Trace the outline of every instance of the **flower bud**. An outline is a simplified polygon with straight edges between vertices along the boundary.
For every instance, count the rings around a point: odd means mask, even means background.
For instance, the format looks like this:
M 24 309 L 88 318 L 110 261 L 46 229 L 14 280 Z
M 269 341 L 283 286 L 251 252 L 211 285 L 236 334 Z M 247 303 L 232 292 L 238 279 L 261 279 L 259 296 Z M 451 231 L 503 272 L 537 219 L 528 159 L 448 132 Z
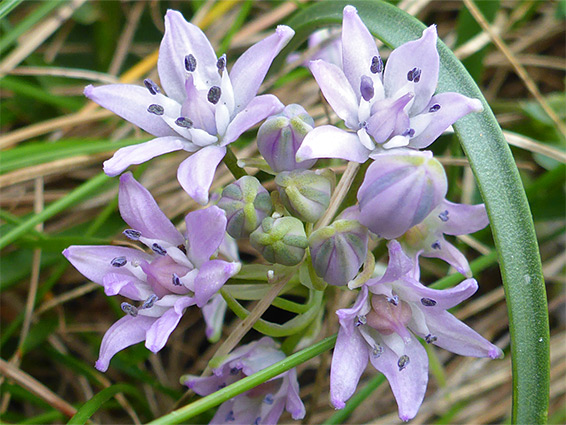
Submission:
M 446 175 L 442 166 L 432 155 L 431 151 L 405 151 L 401 153 L 379 154 L 368 168 L 363 182 L 357 194 L 360 211 L 360 222 L 379 236 L 387 239 L 391 239 L 399 237 L 412 227 L 423 221 L 432 210 L 443 200 L 447 190 L 447 182 Z
M 328 207 L 333 187 L 333 174 L 329 174 L 323 171 L 298 170 L 278 174 L 275 181 L 281 200 L 289 212 L 294 216 L 304 221 L 314 223 L 321 217 Z
M 261 226 L 250 235 L 250 241 L 253 247 L 259 251 L 267 261 L 288 266 L 296 265 L 300 263 L 305 253 L 308 243 L 303 224 L 297 219 L 293 217 L 283 217 L 275 218 L 267 217 L 262 222 Z
M 295 155 L 307 133 L 314 128 L 314 121 L 308 114 L 302 106 L 295 104 L 286 106 L 282 113 L 269 117 L 259 129 L 257 138 L 258 148 L 261 154 L 273 170 L 277 172 L 286 171 L 291 171 L 297 169 L 308 169 L 313 166 L 316 160 L 309 160 L 297 163 L 295 159 Z
M 272 204 L 270 195 L 257 178 L 250 176 L 244 176 L 228 186 L 223 190 L 221 198 L 218 202 L 218 206 L 226 212 L 227 220 L 227 231 L 229 235 L 237 239 L 247 237 L 256 229 L 258 228 L 262 220 L 271 214 L 272 210 Z
M 324 279 L 328 284 L 338 286 L 345 285 L 356 276 L 367 255 L 368 237 L 368 230 L 356 220 L 350 219 L 338 219 L 330 225 L 313 232 L 309 238 L 309 244 L 313 267 L 317 275 Z

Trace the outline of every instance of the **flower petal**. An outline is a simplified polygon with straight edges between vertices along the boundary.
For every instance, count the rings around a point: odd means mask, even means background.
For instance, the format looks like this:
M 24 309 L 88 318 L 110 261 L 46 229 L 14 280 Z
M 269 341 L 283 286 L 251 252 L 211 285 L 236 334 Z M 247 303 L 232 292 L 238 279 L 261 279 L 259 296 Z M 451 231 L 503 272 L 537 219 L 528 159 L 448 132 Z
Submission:
M 419 81 L 412 84 L 415 95 L 414 102 L 409 111 L 409 115 L 413 116 L 422 112 L 428 104 L 437 87 L 439 68 L 439 55 L 436 47 L 437 39 L 436 25 L 433 25 L 424 30 L 421 38 L 404 44 L 392 51 L 386 64 L 384 74 L 384 83 L 386 96 L 391 97 L 408 82 L 408 73 L 417 67 L 421 72 Z
M 275 95 L 263 95 L 261 96 L 257 96 L 250 101 L 245 108 L 241 109 L 239 113 L 234 118 L 227 127 L 226 132 L 220 145 L 225 146 L 237 140 L 240 136 L 243 133 L 264 119 L 272 115 L 279 113 L 284 109 L 284 106 Z
M 405 343 L 405 353 L 409 358 L 409 363 L 400 371 L 398 365 L 399 357 L 387 345 L 383 346 L 384 350 L 379 357 L 370 356 L 370 361 L 376 369 L 385 375 L 390 385 L 398 405 L 400 420 L 407 421 L 415 417 L 423 401 L 428 381 L 428 357 L 425 350 L 415 337 L 411 336 L 410 341 Z
M 358 102 L 356 95 L 344 73 L 338 66 L 320 60 L 310 61 L 309 67 L 325 98 L 338 116 L 345 121 L 347 127 L 358 131 Z
M 125 173 L 120 177 L 119 196 L 119 210 L 125 222 L 134 229 L 141 232 L 142 236 L 152 239 L 157 239 L 168 242 L 176 247 L 184 243 L 184 238 L 160 209 L 156 202 L 148 190 L 138 182 L 135 179 L 131 173 Z
M 191 120 L 193 123 L 195 128 L 203 130 L 211 135 L 215 135 L 217 132 L 215 117 L 215 107 L 207 99 L 207 91 L 203 90 L 199 90 L 195 87 L 195 83 L 192 74 L 189 74 L 185 83 L 186 96 L 183 102 L 180 115 Z
M 420 255 L 424 257 L 442 259 L 455 268 L 460 273 L 467 277 L 471 277 L 472 273 L 468 262 L 466 258 L 458 249 L 443 238 L 439 238 L 434 244 L 434 248 L 431 247 L 421 251 Z
M 342 325 L 338 333 L 331 364 L 330 381 L 330 396 L 331 402 L 335 408 L 340 409 L 345 408 L 345 402 L 352 396 L 355 391 L 360 378 L 368 363 L 368 348 L 367 344 L 361 335 L 356 331 L 348 333 Z
M 315 158 L 338 158 L 361 163 L 367 160 L 370 151 L 363 146 L 356 133 L 351 133 L 330 125 L 325 125 L 315 128 L 307 134 L 296 154 L 296 158 L 298 162 Z
M 247 51 L 242 54 L 234 64 L 230 72 L 230 78 L 234 89 L 235 111 L 238 112 L 245 108 L 256 94 L 266 75 L 275 57 L 294 35 L 294 31 L 289 27 L 283 25 L 279 25 L 275 33 L 250 47 Z
M 400 244 L 396 240 L 392 240 L 388 244 L 389 259 L 387 268 L 383 276 L 379 279 L 370 279 L 367 283 L 371 291 L 371 286 L 383 283 L 391 283 L 397 281 L 411 271 L 413 267 L 413 262 L 404 252 Z
M 447 219 L 439 229 L 444 233 L 450 235 L 461 235 L 474 233 L 486 227 L 489 223 L 489 219 L 487 215 L 486 209 L 484 204 L 479 204 L 473 205 L 452 203 L 446 200 L 439 207 L 440 211 Z
M 224 300 L 220 293 L 216 293 L 201 309 L 206 327 L 205 332 L 208 340 L 212 343 L 217 342 L 220 338 L 224 319 L 227 308 L 227 304 Z
M 198 307 L 204 306 L 210 299 L 224 284 L 230 277 L 238 273 L 241 267 L 241 263 L 231 263 L 220 260 L 212 260 L 205 263 L 200 267 L 199 272 L 195 280 L 195 297 Z
M 376 143 L 384 143 L 398 127 L 402 127 L 401 122 L 405 124 L 405 129 L 408 129 L 409 119 L 404 109 L 405 105 L 413 98 L 413 93 L 408 93 L 395 100 L 386 99 L 374 103 L 372 107 L 372 114 L 367 123 L 367 131 L 374 139 Z
M 139 144 L 124 147 L 115 152 L 112 158 L 105 161 L 103 165 L 104 172 L 111 177 L 119 175 L 131 165 L 135 165 L 143 163 L 157 156 L 183 149 L 186 145 L 179 136 L 169 136 L 165 137 L 161 137 Z
M 121 295 L 133 300 L 140 301 L 147 299 L 153 292 L 150 286 L 132 275 L 130 275 L 113 272 L 104 275 L 102 284 L 104 288 L 104 291 L 107 296 Z
M 336 315 L 338 316 L 341 329 L 344 329 L 347 335 L 351 335 L 355 333 L 355 329 L 354 321 L 356 316 L 360 315 L 364 315 L 368 313 L 370 308 L 368 298 L 368 288 L 364 285 L 361 289 L 358 295 L 354 304 L 351 308 L 345 309 L 341 309 L 336 311 Z
M 159 318 L 154 322 L 147 332 L 145 346 L 151 351 L 155 353 L 162 349 L 165 345 L 170 335 L 177 326 L 183 314 L 185 309 L 195 303 L 194 299 L 189 297 L 179 297 L 174 306 L 168 310 Z
M 157 115 L 148 111 L 148 107 L 153 104 L 160 105 L 164 110 L 163 115 L 174 117 L 179 115 L 181 107 L 180 103 L 173 100 L 160 93 L 153 95 L 144 87 L 126 84 L 114 84 L 96 87 L 89 85 L 85 88 L 84 93 L 86 97 L 130 122 L 151 134 L 158 137 L 169 136 L 175 136 L 176 134 L 162 119 L 160 115 Z
M 476 279 L 467 279 L 456 286 L 451 288 L 440 290 L 426 287 L 419 282 L 413 279 L 406 278 L 400 283 L 395 286 L 395 290 L 402 299 L 416 303 L 425 313 L 432 312 L 437 313 L 451 308 L 472 296 L 478 290 L 478 285 Z M 428 305 L 424 305 L 422 299 L 426 299 L 429 301 Z M 434 302 L 434 305 L 430 305 L 430 300 Z
M 182 103 L 185 98 L 185 79 L 187 75 L 187 71 L 184 66 L 184 60 L 187 55 L 192 54 L 197 61 L 196 68 L 193 74 L 200 89 L 204 89 L 214 85 L 220 85 L 220 78 L 216 64 L 217 58 L 213 48 L 205 35 L 199 28 L 185 20 L 180 12 L 172 10 L 168 10 L 165 17 L 165 33 L 159 49 L 158 70 L 161 82 L 168 96 Z
M 208 202 L 208 194 L 217 166 L 224 157 L 226 153 L 226 148 L 211 145 L 203 148 L 193 154 L 181 163 L 177 172 L 177 178 L 180 184 L 183 188 L 194 200 L 203 205 Z
M 208 208 L 190 212 L 185 218 L 186 228 L 186 238 L 188 241 L 188 256 L 192 263 L 198 268 L 204 263 L 210 260 L 210 258 L 216 251 L 223 242 L 225 235 L 227 221 L 225 211 L 216 206 L 212 206 Z
M 481 101 L 477 99 L 472 99 L 458 93 L 441 93 L 432 97 L 424 109 L 424 115 L 432 115 L 430 122 L 421 132 L 411 139 L 410 144 L 411 147 L 421 149 L 427 147 L 432 143 L 457 120 L 470 113 L 475 112 L 481 112 L 483 108 Z M 427 112 L 437 104 L 441 108 L 433 112 Z
M 96 362 L 95 366 L 99 371 L 104 372 L 108 369 L 109 363 L 112 357 L 118 352 L 125 348 L 140 342 L 144 340 L 147 332 L 156 319 L 152 317 L 143 316 L 139 315 L 135 317 L 128 315 L 123 317 L 116 322 L 108 329 L 103 338 L 100 349 L 99 357 Z
M 293 419 L 298 420 L 304 418 L 306 412 L 305 407 L 299 395 L 299 386 L 297 378 L 297 373 L 295 368 L 288 370 L 286 379 L 288 380 L 288 384 L 286 400 L 286 410 L 291 413 Z
M 437 339 L 434 344 L 456 354 L 465 356 L 499 358 L 503 357 L 503 352 L 497 347 L 484 338 L 475 331 L 449 313 L 444 311 L 437 314 L 427 315 L 426 322 L 430 331 Z

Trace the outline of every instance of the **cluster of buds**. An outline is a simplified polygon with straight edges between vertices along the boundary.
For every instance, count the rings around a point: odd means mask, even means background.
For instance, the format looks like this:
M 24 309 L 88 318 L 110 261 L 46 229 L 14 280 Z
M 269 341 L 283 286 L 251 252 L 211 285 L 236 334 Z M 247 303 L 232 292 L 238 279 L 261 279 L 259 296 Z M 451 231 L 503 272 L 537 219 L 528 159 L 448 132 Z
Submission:
M 423 400 L 428 378 L 428 357 L 418 338 L 461 355 L 496 358 L 503 352 L 446 312 L 477 291 L 467 259 L 443 237 L 476 232 L 489 224 L 484 205 L 459 205 L 446 200 L 447 178 L 441 163 L 425 148 L 462 116 L 483 109 L 480 101 L 455 93 L 435 93 L 439 71 L 436 26 L 427 27 L 421 38 L 397 47 L 384 65 L 374 40 L 353 6 L 344 7 L 341 37 L 331 44 L 332 54 L 320 54 L 308 65 L 325 98 L 346 127 L 316 126 L 312 117 L 298 103 L 285 106 L 273 95 L 256 95 L 273 60 L 295 32 L 282 25 L 272 35 L 250 47 L 228 70 L 227 56 L 217 57 L 203 32 L 174 11 L 167 12 L 157 68 L 166 96 L 155 82 L 144 79 L 144 86 L 118 85 L 85 88 L 86 96 L 156 136 L 154 140 L 118 150 L 103 166 L 108 175 L 118 175 L 130 166 L 179 149 L 191 153 L 178 168 L 177 177 L 182 188 L 196 201 L 206 206 L 215 170 L 227 153 L 228 145 L 265 118 L 256 136 L 265 171 L 275 175 L 271 194 L 264 186 L 266 175 L 244 176 L 225 187 L 215 205 L 189 213 L 185 219 L 186 233 L 180 233 L 159 208 L 150 193 L 127 172 L 120 179 L 119 209 L 129 228 L 124 235 L 147 246 L 147 252 L 121 247 L 70 247 L 63 253 L 82 274 L 103 286 L 107 295 L 122 295 L 139 304 L 122 303 L 125 316 L 113 325 L 103 338 L 97 368 L 105 372 L 114 353 L 143 340 L 154 353 L 162 348 L 189 306 L 202 308 L 209 338 L 219 339 L 226 304 L 219 291 L 242 268 L 233 239 L 247 239 L 266 263 L 284 265 L 290 273 L 299 273 L 301 283 L 321 291 L 328 283 L 345 291 L 359 290 L 354 307 L 337 311 L 340 327 L 331 367 L 330 398 L 335 408 L 344 408 L 368 362 L 387 377 L 398 403 L 401 420 L 414 418 Z M 306 414 L 298 393 L 297 372 L 293 369 L 221 405 L 211 423 L 276 423 L 285 406 L 295 420 Z M 209 377 L 184 376 L 182 382 L 203 396 L 284 359 L 274 340 L 265 338 L 235 349 Z M 370 162 L 357 193 L 338 216 L 333 218 L 347 190 L 335 190 L 336 176 L 332 169 L 313 168 L 319 158 L 335 158 L 361 163 Z M 420 284 L 419 257 L 441 258 L 469 278 L 459 285 L 441 292 Z M 372 248 L 382 238 L 389 248 L 389 263 L 385 272 L 378 278 Z M 312 285 L 312 279 L 321 279 L 325 285 Z M 300 272 L 307 269 L 308 280 Z

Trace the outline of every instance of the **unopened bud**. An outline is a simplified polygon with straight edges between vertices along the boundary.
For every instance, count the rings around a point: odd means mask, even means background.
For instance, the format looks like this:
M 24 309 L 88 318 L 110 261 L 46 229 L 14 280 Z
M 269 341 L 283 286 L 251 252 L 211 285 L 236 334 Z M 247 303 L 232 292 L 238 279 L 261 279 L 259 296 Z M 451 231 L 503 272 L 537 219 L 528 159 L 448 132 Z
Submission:
M 302 222 L 293 217 L 281 217 L 277 218 L 267 217 L 262 221 L 262 225 L 250 235 L 250 241 L 253 247 L 259 251 L 268 262 L 291 266 L 299 264 L 303 258 L 308 244 L 308 242 Z
M 282 113 L 269 117 L 259 129 L 257 139 L 258 147 L 259 151 L 273 170 L 277 172 L 286 171 L 291 171 L 297 169 L 308 169 L 313 166 L 316 160 L 309 160 L 297 163 L 295 159 L 295 155 L 307 133 L 314 128 L 314 121 L 305 110 L 304 108 L 296 104 L 286 106 Z
M 226 212 L 227 220 L 227 231 L 229 235 L 237 239 L 247 237 L 255 230 L 259 227 L 263 219 L 270 215 L 272 211 L 272 204 L 270 195 L 257 178 L 250 176 L 244 176 L 225 188 L 217 205 Z
M 333 186 L 333 175 L 323 172 L 308 170 L 297 170 L 278 174 L 275 181 L 281 200 L 289 212 L 294 216 L 304 221 L 314 223 L 324 214 L 329 205 L 331 195 Z

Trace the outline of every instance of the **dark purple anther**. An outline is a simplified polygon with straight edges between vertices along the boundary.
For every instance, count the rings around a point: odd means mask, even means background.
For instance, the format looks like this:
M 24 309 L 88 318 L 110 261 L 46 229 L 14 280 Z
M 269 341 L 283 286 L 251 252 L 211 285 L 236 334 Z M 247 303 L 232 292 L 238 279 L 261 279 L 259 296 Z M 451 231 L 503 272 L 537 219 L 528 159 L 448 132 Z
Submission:
M 145 79 L 143 82 L 146 87 L 152 95 L 155 95 L 160 92 L 160 90 L 156 83 L 154 82 L 150 79 Z
M 138 309 L 134 306 L 126 302 L 124 302 L 121 304 L 121 308 L 124 312 L 133 317 L 136 317 L 138 314 Z
M 156 115 L 160 116 L 164 114 L 164 110 L 163 106 L 156 104 L 151 104 L 147 109 L 148 112 Z
M 392 304 L 396 306 L 397 306 L 399 302 L 399 298 L 398 295 L 394 295 L 393 297 L 387 297 L 387 301 Z
M 420 300 L 423 305 L 427 307 L 431 307 L 436 305 L 436 301 L 432 299 L 428 298 L 421 298 L 421 300 Z
M 190 72 L 194 72 L 196 68 L 197 62 L 196 64 L 196 59 L 192 54 L 188 54 L 190 55 L 185 56 L 184 61 L 185 69 Z
M 189 119 L 185 117 L 180 117 L 175 120 L 175 124 L 178 126 L 185 128 L 192 128 L 193 124 L 193 122 Z
M 225 69 L 226 65 L 226 55 L 224 54 L 219 58 L 218 59 L 216 65 L 219 71 L 223 71 Z
M 123 267 L 127 262 L 126 257 L 122 256 L 118 257 L 117 257 L 111 260 L 111 265 L 114 267 Z
M 181 286 L 182 284 L 179 277 L 176 273 L 173 273 L 172 276 L 172 284 L 175 286 Z
M 261 417 L 257 417 L 254 422 L 254 425 L 259 425 L 261 421 Z
M 418 83 L 420 80 L 421 72 L 422 72 L 420 68 L 417 68 L 415 67 L 407 73 L 407 77 L 408 81 L 413 81 L 414 83 Z
M 235 421 L 235 418 L 234 413 L 231 409 L 226 416 L 225 421 L 226 422 L 231 422 Z
M 122 233 L 130 239 L 133 240 L 139 240 L 139 239 L 141 236 L 141 232 L 138 231 L 133 229 L 127 229 Z
M 383 354 L 384 350 L 384 348 L 380 345 L 374 345 L 372 349 L 372 355 L 374 358 L 378 358 Z
M 217 86 L 213 86 L 209 89 L 208 93 L 207 98 L 209 102 L 213 104 L 217 104 L 221 96 L 221 88 Z
M 271 394 L 267 394 L 264 399 L 263 402 L 269 405 L 272 405 L 274 401 L 273 395 Z
M 433 334 L 429 334 L 425 336 L 425 340 L 427 344 L 430 344 L 435 342 L 436 340 L 437 342 L 437 337 L 432 335 Z
M 442 107 L 438 104 L 436 104 L 432 105 L 429 109 L 429 112 L 432 113 L 436 112 Z
M 365 75 L 364 74 L 361 78 L 360 89 L 361 94 L 364 100 L 368 101 L 372 99 L 374 95 L 374 89 L 373 80 L 369 77 Z
M 446 210 L 442 212 L 438 215 L 438 216 L 441 221 L 446 222 L 449 220 L 448 214 L 449 216 L 449 212 L 450 211 Z
M 167 254 L 167 251 L 157 243 L 153 243 L 151 247 L 151 248 L 156 254 L 164 256 Z
M 402 134 L 402 136 L 407 136 L 411 138 L 412 137 L 415 135 L 415 130 L 411 128 L 407 128 Z
M 409 357 L 406 355 L 404 355 L 400 357 L 397 364 L 399 368 L 399 371 L 401 371 L 406 368 L 410 361 Z
M 383 62 L 380 56 L 374 56 L 371 63 L 370 70 L 373 74 L 376 74 L 382 72 L 383 68 Z
M 442 249 L 441 248 L 440 240 L 439 242 L 438 240 L 436 241 L 432 244 L 431 245 L 432 248 L 438 250 Z
M 153 306 L 158 299 L 158 297 L 156 294 L 152 294 L 145 300 L 141 307 L 143 309 L 147 309 L 153 307 Z
M 230 374 L 233 375 L 237 375 L 240 371 L 242 369 L 236 368 L 238 367 L 234 367 L 230 369 Z
M 366 316 L 364 315 L 358 315 L 357 318 L 355 325 L 357 327 L 363 325 L 365 325 L 367 322 Z

